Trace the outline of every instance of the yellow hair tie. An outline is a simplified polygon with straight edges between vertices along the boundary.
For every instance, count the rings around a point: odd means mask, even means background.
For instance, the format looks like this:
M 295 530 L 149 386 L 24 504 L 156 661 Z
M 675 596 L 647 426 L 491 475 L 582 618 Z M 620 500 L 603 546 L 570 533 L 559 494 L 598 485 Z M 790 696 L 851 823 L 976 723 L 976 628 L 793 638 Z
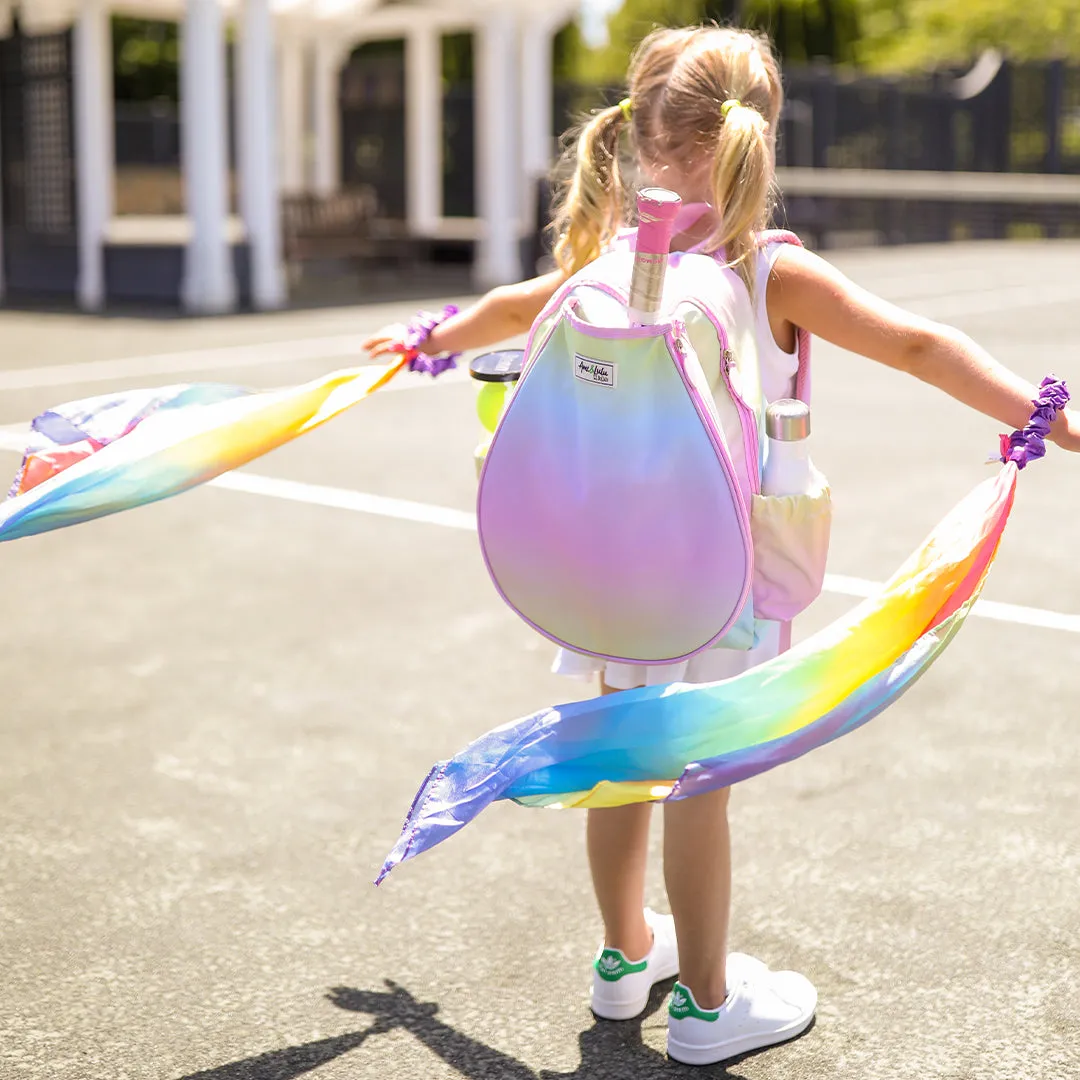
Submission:
M 722 117 L 726 119 L 731 110 L 743 104 L 737 99 L 728 99 L 722 103 L 720 110 Z
M 632 112 L 632 103 L 631 98 L 628 97 L 623 99 L 619 104 L 624 120 L 628 122 L 631 120 Z

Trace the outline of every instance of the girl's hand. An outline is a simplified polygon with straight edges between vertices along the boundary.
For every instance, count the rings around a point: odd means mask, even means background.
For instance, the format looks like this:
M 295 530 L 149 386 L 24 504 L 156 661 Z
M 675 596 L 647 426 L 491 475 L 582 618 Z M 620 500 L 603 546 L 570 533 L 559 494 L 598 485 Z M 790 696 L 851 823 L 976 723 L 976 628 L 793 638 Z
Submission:
M 403 349 L 402 345 L 407 329 L 403 324 L 393 324 L 380 330 L 363 342 L 361 348 L 368 353 L 372 359 L 382 356 L 399 355 Z

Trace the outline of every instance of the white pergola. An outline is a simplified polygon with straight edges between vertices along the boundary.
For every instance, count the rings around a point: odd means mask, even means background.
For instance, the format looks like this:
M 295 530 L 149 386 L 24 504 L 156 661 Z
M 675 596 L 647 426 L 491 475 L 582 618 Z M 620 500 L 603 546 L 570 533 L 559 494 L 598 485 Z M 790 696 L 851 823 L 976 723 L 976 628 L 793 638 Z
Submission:
M 110 14 L 178 21 L 181 25 L 181 145 L 186 211 L 180 230 L 186 250 L 182 302 L 191 313 L 232 311 L 237 299 L 230 241 L 239 233 L 249 244 L 253 305 L 264 310 L 282 305 L 287 295 L 281 255 L 280 198 L 282 193 L 332 194 L 339 182 L 339 74 L 354 48 L 365 41 L 402 38 L 406 41 L 407 214 L 410 230 L 415 236 L 476 239 L 475 279 L 481 288 L 520 279 L 520 239 L 531 226 L 535 179 L 549 168 L 551 155 L 552 43 L 555 32 L 575 15 L 580 0 L 144 0 L 0 0 L 0 34 L 5 33 L 14 7 L 26 34 L 52 32 L 74 26 L 74 119 L 79 242 L 78 303 L 86 310 L 99 310 L 105 303 L 104 248 L 115 227 L 113 196 L 115 166 Z M 441 34 L 462 31 L 475 33 L 478 217 L 474 219 L 445 218 L 441 200 Z M 238 46 L 236 110 L 240 224 L 230 221 L 228 200 L 227 109 L 225 34 L 227 20 L 233 22 Z

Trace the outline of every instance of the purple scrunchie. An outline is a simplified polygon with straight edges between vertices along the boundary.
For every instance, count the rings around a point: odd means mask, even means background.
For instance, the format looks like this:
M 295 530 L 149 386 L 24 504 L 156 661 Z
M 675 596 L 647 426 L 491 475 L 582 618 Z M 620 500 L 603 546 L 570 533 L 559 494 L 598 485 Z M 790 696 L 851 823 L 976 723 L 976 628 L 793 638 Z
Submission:
M 1045 439 L 1058 412 L 1064 409 L 1071 397 L 1065 382 L 1050 375 L 1041 382 L 1039 397 L 1032 403 L 1036 406 L 1029 422 L 1022 431 L 1015 431 L 1009 436 L 1001 435 L 1001 461 L 1014 462 L 1020 470 L 1029 462 L 1045 456 Z
M 456 305 L 450 304 L 445 306 L 441 314 L 424 311 L 417 312 L 408 323 L 402 343 L 411 355 L 408 364 L 409 370 L 429 374 L 434 377 L 449 369 L 456 367 L 456 361 L 462 354 L 458 352 L 429 356 L 423 352 L 423 346 L 435 327 L 460 311 Z

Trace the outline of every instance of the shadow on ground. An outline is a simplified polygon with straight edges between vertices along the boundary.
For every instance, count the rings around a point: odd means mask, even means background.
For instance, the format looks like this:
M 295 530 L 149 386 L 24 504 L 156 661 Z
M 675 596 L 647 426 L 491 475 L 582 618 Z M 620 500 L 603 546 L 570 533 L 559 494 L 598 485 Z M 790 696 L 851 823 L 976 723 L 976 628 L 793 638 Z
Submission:
M 406 989 L 386 979 L 386 991 L 370 991 L 341 987 L 335 988 L 326 996 L 336 1007 L 374 1017 L 366 1029 L 268 1053 L 184 1076 L 181 1080 L 290 1080 L 300 1077 L 394 1029 L 404 1029 L 467 1080 L 623 1080 L 630 1075 L 637 1080 L 669 1080 L 681 1076 L 726 1080 L 743 1080 L 742 1075 L 720 1066 L 705 1069 L 681 1067 L 642 1042 L 641 1023 L 660 1008 L 671 986 L 671 981 L 655 985 L 646 1011 L 635 1020 L 622 1023 L 597 1022 L 580 1035 L 581 1063 L 573 1072 L 536 1071 L 523 1062 L 466 1035 L 437 1019 L 438 1004 L 417 1001 Z

